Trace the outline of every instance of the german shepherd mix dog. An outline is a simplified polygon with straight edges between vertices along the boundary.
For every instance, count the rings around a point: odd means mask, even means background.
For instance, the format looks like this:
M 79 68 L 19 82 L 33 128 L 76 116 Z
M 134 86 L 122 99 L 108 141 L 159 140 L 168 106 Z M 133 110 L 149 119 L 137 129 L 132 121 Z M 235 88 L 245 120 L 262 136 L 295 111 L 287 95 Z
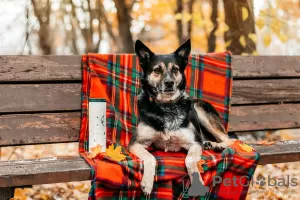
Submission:
M 211 149 L 220 151 L 232 144 L 233 140 L 229 139 L 218 113 L 212 105 L 202 100 L 191 100 L 185 92 L 186 84 L 186 79 L 184 74 L 191 48 L 190 40 L 187 41 L 173 53 L 165 55 L 156 55 L 146 46 L 142 42 L 138 40 L 135 45 L 135 49 L 140 65 L 145 73 L 141 80 L 142 86 L 142 93 L 138 96 L 139 122 L 136 134 L 132 136 L 129 146 L 129 151 L 134 154 L 144 162 L 144 174 L 141 183 L 142 190 L 147 196 L 151 193 L 153 186 L 156 167 L 156 160 L 154 156 L 146 150 L 151 144 L 162 150 L 176 152 L 182 149 L 187 150 L 187 155 L 185 161 L 188 173 L 193 184 L 192 177 L 200 177 L 199 181 L 203 182 L 196 163 L 201 159 L 202 149 Z

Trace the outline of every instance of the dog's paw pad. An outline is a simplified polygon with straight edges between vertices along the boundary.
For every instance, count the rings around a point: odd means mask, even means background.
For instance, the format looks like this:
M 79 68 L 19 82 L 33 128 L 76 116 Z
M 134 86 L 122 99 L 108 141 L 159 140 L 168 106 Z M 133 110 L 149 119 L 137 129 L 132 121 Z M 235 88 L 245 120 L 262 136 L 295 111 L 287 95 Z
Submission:
M 214 149 L 214 151 L 218 152 L 222 152 L 225 148 L 221 146 L 216 146 Z
M 204 142 L 204 144 L 203 145 L 205 150 L 209 150 L 213 148 L 212 144 L 210 143 L 212 142 Z

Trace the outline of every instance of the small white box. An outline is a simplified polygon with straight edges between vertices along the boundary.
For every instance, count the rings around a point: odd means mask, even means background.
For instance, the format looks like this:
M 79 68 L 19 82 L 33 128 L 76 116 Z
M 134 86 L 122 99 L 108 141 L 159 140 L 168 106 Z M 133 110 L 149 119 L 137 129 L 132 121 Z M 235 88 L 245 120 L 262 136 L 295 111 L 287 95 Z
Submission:
M 89 105 L 88 109 L 89 111 L 88 115 L 89 127 L 89 152 L 91 152 L 91 149 L 99 144 L 102 146 L 101 152 L 105 152 L 106 150 L 106 103 L 105 99 L 90 99 L 89 101 Z

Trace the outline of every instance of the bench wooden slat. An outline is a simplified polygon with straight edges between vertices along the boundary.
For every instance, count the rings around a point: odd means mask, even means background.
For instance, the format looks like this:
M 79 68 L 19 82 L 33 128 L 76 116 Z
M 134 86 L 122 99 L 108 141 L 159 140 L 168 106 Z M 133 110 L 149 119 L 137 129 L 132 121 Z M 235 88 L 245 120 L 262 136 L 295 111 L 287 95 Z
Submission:
M 300 160 L 300 141 L 284 141 L 282 142 L 278 142 L 274 145 L 266 146 L 254 146 L 257 151 L 261 154 L 261 158 L 259 162 L 259 164 L 264 165 L 264 164 L 283 163 L 289 162 L 298 161 Z
M 0 112 L 14 112 L 37 111 L 46 111 L 69 110 L 81 110 L 81 83 L 68 83 L 66 84 L 0 84 L 0 94 L 6 94 L 0 96 Z M 269 103 L 292 102 L 299 102 L 300 98 L 300 79 L 285 79 L 283 80 L 235 80 L 233 83 L 233 87 L 232 104 L 248 104 Z
M 3 81 L 44 81 L 67 80 L 81 80 L 81 56 L 0 56 L 0 64 L 1 68 L 0 73 L 0 82 Z
M 229 128 L 230 131 L 249 131 L 273 129 L 298 128 L 300 127 L 300 104 L 276 104 L 272 105 L 247 106 L 237 107 L 232 107 L 231 110 Z
M 4 115 L 0 116 L 0 146 L 47 143 L 66 142 L 73 142 L 78 141 L 79 136 L 80 116 L 80 112 L 71 112 L 67 113 L 47 113 L 25 114 L 20 114 Z M 241 107 L 239 106 L 231 108 L 229 131 L 233 132 L 277 129 L 300 128 L 300 104 L 279 104 L 277 105 L 268 105 L 246 106 Z
M 269 103 L 292 102 L 300 102 L 300 79 L 269 79 L 271 80 L 265 79 L 267 80 L 234 80 L 233 83 L 232 96 L 232 100 L 231 104 L 248 104 Z
M 234 77 L 241 78 L 255 78 L 259 77 L 263 78 L 268 77 L 268 78 L 273 77 L 300 77 L 300 56 L 242 56 L 234 55 L 232 59 L 232 65 L 234 69 Z
M 69 113 L 48 113 L 32 114 L 28 114 L 6 115 L 0 116 L 0 146 L 32 144 L 54 143 L 65 142 L 76 142 L 79 140 L 80 112 L 71 112 Z
M 30 185 L 54 183 L 62 182 L 79 181 L 90 180 L 91 172 L 90 168 L 82 158 L 78 157 L 62 157 L 60 158 L 47 158 L 35 160 L 4 161 L 0 162 L 0 187 L 8 187 L 15 186 Z M 265 164 L 282 162 L 287 162 L 298 161 L 300 158 L 300 144 L 296 143 L 287 145 L 286 143 L 280 143 L 275 145 L 269 146 L 262 146 L 256 147 L 257 151 L 261 154 L 261 158 L 258 164 Z
M 0 82 L 7 81 L 42 81 L 65 80 L 81 80 L 81 68 L 80 64 L 81 56 L 0 56 L 0 64 L 1 68 L 0 73 Z M 233 56 L 234 76 L 235 78 L 256 77 L 300 77 L 300 56 Z
M 91 172 L 90 168 L 86 162 L 82 158 L 78 157 L 45 158 L 34 160 L 26 160 L 8 161 L 4 161 L 0 162 L 0 187 L 4 187 L 19 186 L 28 185 L 45 184 L 63 182 L 80 181 L 89 180 L 91 176 Z
M 81 84 L 12 84 L 0 84 L 0 94 L 6 94 L 0 96 L 0 112 L 13 112 L 36 111 L 46 111 L 69 110 L 81 110 Z

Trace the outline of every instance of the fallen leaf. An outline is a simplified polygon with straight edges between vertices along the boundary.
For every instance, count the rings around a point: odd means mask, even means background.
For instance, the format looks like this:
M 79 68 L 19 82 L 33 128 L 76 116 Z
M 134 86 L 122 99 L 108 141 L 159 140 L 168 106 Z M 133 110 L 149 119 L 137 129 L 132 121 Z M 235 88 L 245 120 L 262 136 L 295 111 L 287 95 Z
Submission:
M 257 144 L 267 146 L 274 144 L 276 142 L 270 142 L 263 140 L 265 141 L 260 141 L 255 144 Z
M 94 158 L 101 153 L 102 146 L 99 144 L 98 145 L 92 148 L 91 147 L 91 152 L 90 153 L 87 157 L 91 159 Z
M 14 198 L 9 199 L 12 200 L 26 200 L 27 199 L 26 195 L 27 197 L 25 190 L 24 190 L 20 188 L 16 188 L 14 192 Z
M 254 149 L 250 146 L 244 143 L 242 143 L 238 145 L 240 146 L 240 147 L 243 151 L 248 152 L 253 152 Z
M 203 166 L 202 168 L 203 163 L 204 165 L 206 161 L 201 159 L 202 160 L 198 161 L 197 166 L 199 170 L 200 173 L 203 173 L 204 171 Z
M 121 149 L 122 151 L 122 146 L 117 146 L 114 150 L 114 145 L 112 145 L 114 144 L 110 145 L 108 149 L 106 151 L 106 155 L 112 159 L 118 162 L 119 162 L 125 159 L 126 157 L 126 156 L 122 154 Z

